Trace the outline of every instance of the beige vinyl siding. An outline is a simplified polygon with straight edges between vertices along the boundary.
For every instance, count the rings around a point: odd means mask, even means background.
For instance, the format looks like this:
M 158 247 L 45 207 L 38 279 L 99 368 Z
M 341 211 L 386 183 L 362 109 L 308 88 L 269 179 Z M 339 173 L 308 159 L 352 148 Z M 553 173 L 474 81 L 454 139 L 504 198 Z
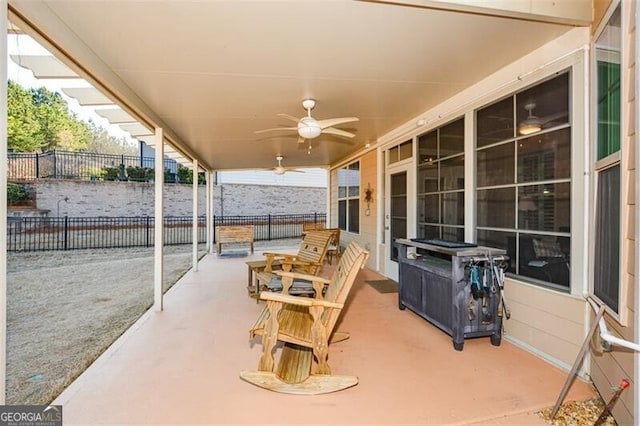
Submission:
M 376 230 L 378 201 L 377 200 L 378 191 L 377 184 L 377 158 L 376 151 L 374 150 L 365 154 L 356 161 L 360 161 L 360 210 L 359 214 L 360 220 L 360 229 L 358 234 L 351 233 L 344 231 L 341 232 L 341 246 L 345 247 L 352 241 L 356 241 L 364 248 L 370 252 L 366 266 L 373 270 L 377 270 Z M 330 227 L 338 227 L 338 181 L 337 179 L 339 167 L 330 171 L 330 204 L 331 206 Z M 370 205 L 370 215 L 366 217 L 365 212 L 368 204 L 364 201 L 367 185 L 370 185 L 373 192 L 373 199 Z
M 547 360 L 565 369 L 569 369 L 573 363 L 576 355 L 580 349 L 584 338 L 586 304 L 582 298 L 561 293 L 513 280 L 507 280 L 505 284 L 505 294 L 507 306 L 511 309 L 511 319 L 504 321 L 505 337 L 516 345 L 538 352 Z
M 635 304 L 636 281 L 635 270 L 638 254 L 635 250 L 635 234 L 636 230 L 635 215 L 636 204 L 635 193 L 637 183 L 635 157 L 636 124 L 635 120 L 637 104 L 635 75 L 636 71 L 635 45 L 636 31 L 634 21 L 636 2 L 622 1 L 622 28 L 628 32 L 623 35 L 623 57 L 626 62 L 623 65 L 622 99 L 623 135 L 621 150 L 622 164 L 622 189 L 621 193 L 623 210 L 621 227 L 622 245 L 622 269 L 621 273 L 622 287 L 627 293 L 628 318 L 633 319 L 634 313 L 638 308 Z M 623 378 L 634 379 L 634 356 L 632 351 L 614 346 L 614 350 L 599 356 L 592 353 L 591 376 L 595 386 L 606 401 L 612 396 L 612 388 L 617 387 Z M 637 383 L 632 383 L 631 387 L 623 393 L 621 398 L 614 408 L 613 413 L 619 425 L 636 424 L 638 419 L 634 419 L 634 399 L 638 394 Z M 618 322 L 607 317 L 607 325 L 612 333 L 630 341 L 635 341 L 634 321 L 630 320 L 628 326 L 623 326 Z
M 375 150 L 367 153 L 361 159 L 361 183 L 360 212 L 360 234 L 357 242 L 371 253 L 367 262 L 367 267 L 373 269 L 377 269 L 377 228 L 377 209 L 378 205 L 377 200 L 378 191 L 377 184 L 377 154 Z M 367 187 L 368 185 L 372 190 L 372 201 L 369 206 L 370 213 L 367 217 L 364 212 L 367 208 L 367 204 L 364 200 Z

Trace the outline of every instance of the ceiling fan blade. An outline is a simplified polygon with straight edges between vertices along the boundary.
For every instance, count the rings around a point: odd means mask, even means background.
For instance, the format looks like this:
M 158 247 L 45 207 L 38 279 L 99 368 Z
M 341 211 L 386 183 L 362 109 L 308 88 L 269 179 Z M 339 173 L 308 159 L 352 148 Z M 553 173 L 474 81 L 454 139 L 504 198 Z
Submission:
M 285 172 L 291 172 L 302 173 L 306 173 L 305 171 L 296 169 L 286 169 Z
M 298 122 L 300 119 L 291 115 L 284 113 L 280 113 L 276 115 L 290 120 L 296 123 L 298 123 Z
M 279 127 L 275 128 L 272 128 L 255 131 L 254 132 L 255 134 L 259 134 L 267 132 L 276 131 L 280 131 L 284 130 L 288 131 L 292 130 L 297 131 L 297 127 Z
M 340 118 L 337 118 L 321 120 L 318 120 L 318 123 L 323 130 L 326 128 L 340 124 L 348 123 L 353 122 L 359 121 L 360 120 L 356 117 L 344 117 Z
M 322 130 L 323 135 L 324 134 L 328 134 L 352 138 L 356 135 L 355 134 L 331 127 L 329 127 Z
M 540 117 L 539 119 L 543 125 L 551 121 L 558 120 L 556 119 L 567 117 L 568 113 L 565 111 L 549 115 L 544 117 Z
M 297 142 L 299 144 L 301 144 L 305 142 L 305 138 L 301 136 L 299 136 Z

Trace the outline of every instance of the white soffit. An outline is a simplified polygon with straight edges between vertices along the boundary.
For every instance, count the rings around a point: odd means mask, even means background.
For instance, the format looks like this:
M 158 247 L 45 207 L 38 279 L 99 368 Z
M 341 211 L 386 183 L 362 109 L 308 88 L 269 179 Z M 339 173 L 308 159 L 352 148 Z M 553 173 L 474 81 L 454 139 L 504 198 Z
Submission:
M 92 87 L 85 87 L 83 88 L 62 88 L 62 91 L 68 96 L 74 98 L 78 101 L 80 105 L 87 106 L 114 105 L 114 103 L 102 93 L 96 89 Z
M 110 123 L 114 124 L 125 123 L 135 123 L 136 121 L 133 117 L 122 109 L 118 107 L 114 108 L 102 109 L 95 109 L 95 113 L 107 119 Z
M 131 123 L 129 124 L 119 124 L 119 127 L 123 130 L 131 134 L 132 137 L 149 136 L 155 134 L 140 123 Z
M 53 79 L 80 78 L 76 73 L 54 56 L 48 55 L 10 55 L 11 59 L 20 66 L 31 70 L 36 78 L 41 79 Z

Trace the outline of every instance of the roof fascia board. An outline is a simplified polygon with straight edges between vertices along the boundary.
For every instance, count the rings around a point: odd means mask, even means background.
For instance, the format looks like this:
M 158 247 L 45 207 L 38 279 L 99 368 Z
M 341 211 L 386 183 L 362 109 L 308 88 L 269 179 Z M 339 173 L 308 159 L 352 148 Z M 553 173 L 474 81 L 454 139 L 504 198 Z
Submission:
M 208 170 L 212 168 L 186 146 L 173 130 L 95 54 L 48 6 L 44 0 L 11 0 L 8 4 L 9 19 L 17 24 L 23 31 L 31 36 L 52 53 L 65 64 L 112 100 L 119 106 L 150 129 L 162 128 L 164 133 L 164 139 L 178 151 L 190 160 L 198 160 L 200 166 Z
M 517 1 L 513 0 L 489 1 L 483 0 L 360 0 L 369 2 L 391 4 L 411 7 L 490 16 L 572 26 L 590 26 L 593 20 L 593 9 L 591 0 L 571 0 L 557 1 L 521 0 Z

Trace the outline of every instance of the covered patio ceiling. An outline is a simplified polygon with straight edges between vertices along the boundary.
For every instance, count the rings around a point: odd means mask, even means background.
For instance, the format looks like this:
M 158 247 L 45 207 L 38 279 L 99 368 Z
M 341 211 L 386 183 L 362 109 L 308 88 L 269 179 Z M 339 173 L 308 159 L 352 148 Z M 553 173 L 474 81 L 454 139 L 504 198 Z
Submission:
M 501 10 L 468 5 L 481 2 L 426 1 L 398 2 L 332 1 L 156 1 L 146 2 L 99 0 L 88 2 L 57 0 L 8 0 L 10 21 L 39 41 L 75 73 L 83 77 L 126 113 L 107 112 L 124 126 L 127 114 L 140 124 L 134 129 L 140 136 L 162 126 L 167 142 L 189 159 L 197 159 L 204 168 L 219 170 L 252 169 L 274 167 L 276 155 L 283 154 L 285 166 L 314 167 L 336 164 L 399 126 L 415 123 L 424 112 L 518 58 L 553 40 L 576 25 L 589 25 L 591 1 L 540 2 L 530 1 L 499 2 Z M 347 116 L 359 117 L 359 121 L 335 126 L 355 134 L 352 139 L 324 134 L 299 145 L 296 131 L 255 134 L 257 130 L 296 124 L 276 115 L 281 112 L 300 118 L 306 114 L 300 102 L 307 97 L 318 100 L 312 115 L 319 120 Z

